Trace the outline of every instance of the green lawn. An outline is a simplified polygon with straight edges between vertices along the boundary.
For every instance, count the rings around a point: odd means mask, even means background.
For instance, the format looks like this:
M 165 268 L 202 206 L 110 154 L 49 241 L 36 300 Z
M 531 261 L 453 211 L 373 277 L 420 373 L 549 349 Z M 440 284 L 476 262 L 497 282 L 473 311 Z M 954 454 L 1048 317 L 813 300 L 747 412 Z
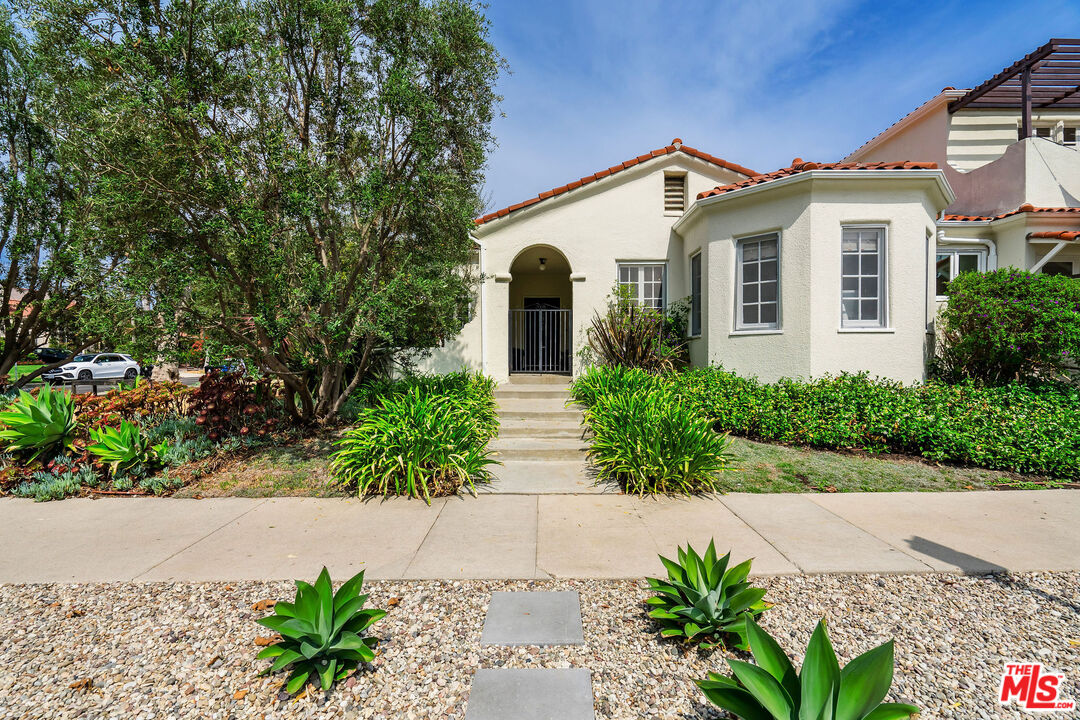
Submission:
M 22 364 L 20 363 L 9 372 L 9 378 L 13 381 L 42 367 L 42 364 Z
M 999 471 L 938 465 L 911 458 L 835 452 L 755 442 L 732 436 L 730 451 L 734 456 L 730 471 L 721 474 L 720 489 L 730 492 L 814 492 L 971 490 L 988 489 L 1001 484 L 1018 485 L 1019 476 Z

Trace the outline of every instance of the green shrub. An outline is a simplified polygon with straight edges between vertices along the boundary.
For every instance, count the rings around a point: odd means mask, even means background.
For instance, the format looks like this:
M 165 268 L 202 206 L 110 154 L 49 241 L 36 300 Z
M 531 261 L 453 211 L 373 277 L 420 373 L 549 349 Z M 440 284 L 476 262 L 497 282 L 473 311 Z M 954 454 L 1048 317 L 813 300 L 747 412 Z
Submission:
M 432 395 L 417 387 L 412 387 L 404 394 L 392 394 L 381 399 L 378 405 L 361 411 L 357 425 L 345 433 L 331 462 L 331 472 L 339 482 L 357 487 L 359 494 L 404 495 L 423 498 L 429 503 L 432 496 L 455 494 L 464 484 L 475 492 L 474 481 L 488 479 L 488 466 L 495 463 L 486 446 L 491 434 L 484 421 L 457 397 Z
M 95 456 L 108 467 L 113 475 L 128 474 L 138 477 L 148 475 L 162 466 L 162 458 L 168 447 L 165 441 L 153 446 L 148 437 L 143 435 L 138 424 L 124 420 L 118 428 L 108 427 L 90 430 L 91 444 L 87 446 L 87 451 Z
M 894 659 L 893 642 L 889 641 L 857 657 L 841 670 L 823 621 L 819 622 L 809 642 L 801 670 L 798 674 L 778 643 L 751 619 L 745 621 L 750 648 L 757 665 L 727 658 L 733 677 L 710 673 L 707 680 L 698 680 L 697 684 L 712 703 L 744 720 L 798 719 L 831 720 L 903 720 L 918 714 L 919 708 L 908 704 L 882 703 L 892 684 Z
M 597 396 L 595 402 L 584 411 L 585 422 L 593 433 L 588 455 L 598 467 L 602 477 L 614 479 L 629 493 L 695 493 L 715 490 L 715 474 L 724 469 L 728 461 L 727 438 L 714 432 L 710 421 L 682 402 L 667 388 L 643 388 Z
M 590 351 L 587 360 L 605 365 L 638 368 L 651 372 L 666 372 L 685 365 L 688 359 L 685 332 L 688 305 L 682 301 L 673 303 L 669 313 L 642 306 L 630 298 L 626 288 L 616 285 L 608 299 L 606 311 L 602 314 L 596 311 L 586 334 Z
M 724 644 L 726 634 L 737 637 L 736 648 L 747 650 L 747 641 L 744 622 L 747 617 L 756 618 L 769 607 L 762 599 L 767 590 L 753 587 L 746 580 L 752 563 L 749 559 L 729 569 L 730 552 L 717 560 L 715 544 L 711 540 L 703 558 L 688 545 L 686 551 L 678 547 L 678 562 L 659 557 L 667 570 L 668 579 L 647 578 L 648 585 L 657 595 L 645 601 L 652 607 L 648 615 L 659 623 L 662 637 L 682 638 L 706 648 Z
M 288 669 L 291 673 L 285 689 L 289 693 L 297 693 L 309 679 L 318 680 L 323 691 L 329 690 L 334 681 L 342 679 L 360 663 L 374 660 L 374 647 L 377 641 L 374 637 L 364 637 L 363 633 L 387 613 L 380 609 L 363 609 L 369 596 L 361 594 L 364 575 L 362 571 L 346 582 L 334 594 L 328 570 L 324 567 L 314 585 L 296 580 L 297 590 L 294 603 L 278 602 L 274 608 L 274 614 L 256 622 L 282 635 L 282 639 L 259 652 L 257 659 L 273 658 L 273 663 L 263 674 Z
M 759 440 L 830 448 L 913 454 L 936 461 L 1067 478 L 1080 478 L 1080 387 L 1054 383 L 1029 384 L 1016 382 L 1000 386 L 978 385 L 970 381 L 954 384 L 936 381 L 910 386 L 860 375 L 827 376 L 810 381 L 784 380 L 771 385 L 740 377 L 716 367 L 693 369 L 667 379 L 677 396 L 715 423 L 716 429 Z
M 640 368 L 634 368 L 618 365 L 612 366 L 589 366 L 570 385 L 570 397 L 572 401 L 590 408 L 600 398 L 610 396 L 617 393 L 664 387 L 667 383 L 664 377 L 648 373 Z
M 382 378 L 365 383 L 350 399 L 354 398 L 364 406 L 377 407 L 388 399 L 399 398 L 414 391 L 424 396 L 445 398 L 453 401 L 457 406 L 473 415 L 480 430 L 489 438 L 497 434 L 499 425 L 496 404 L 494 397 L 495 383 L 493 379 L 480 373 L 463 370 L 444 374 L 418 374 L 395 380 Z M 359 420 L 361 409 L 354 406 L 349 410 Z
M 10 453 L 29 454 L 29 461 L 71 447 L 76 431 L 75 408 L 71 393 L 60 390 L 54 390 L 48 385 L 43 385 L 35 397 L 25 391 L 20 391 L 18 398 L 11 402 L 0 416 L 0 421 L 5 427 L 0 432 L 0 439 L 8 441 L 5 451 Z
M 971 378 L 996 383 L 1034 376 L 1052 377 L 1061 375 L 1068 360 L 1080 359 L 1080 282 L 1066 277 L 1037 274 L 1013 268 L 1006 268 L 987 273 L 963 273 L 949 284 L 949 301 L 940 314 L 939 329 L 942 340 L 934 367 L 937 373 L 946 379 Z

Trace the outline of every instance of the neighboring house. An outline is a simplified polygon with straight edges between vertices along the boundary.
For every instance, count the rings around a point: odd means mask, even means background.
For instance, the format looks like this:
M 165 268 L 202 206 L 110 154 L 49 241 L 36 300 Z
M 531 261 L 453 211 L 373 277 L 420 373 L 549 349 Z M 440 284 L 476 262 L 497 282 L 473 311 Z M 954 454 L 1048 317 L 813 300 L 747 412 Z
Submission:
M 762 174 L 687 146 L 677 138 L 666 146 L 476 220 L 477 270 L 485 276 L 471 321 L 423 364 L 428 370 L 480 369 L 503 381 L 511 373 L 579 371 L 578 354 L 595 311 L 602 311 L 614 283 L 625 285 L 639 302 L 659 309 L 684 296 L 691 298 L 690 351 L 694 364 L 714 363 L 767 380 L 858 370 L 907 382 L 922 379 L 933 344 L 933 323 L 950 281 L 958 272 L 1009 267 L 1073 275 L 1080 273 L 1080 60 L 1080 40 L 1054 40 L 972 91 L 947 89 L 839 162 L 817 163 L 795 159 L 790 167 Z

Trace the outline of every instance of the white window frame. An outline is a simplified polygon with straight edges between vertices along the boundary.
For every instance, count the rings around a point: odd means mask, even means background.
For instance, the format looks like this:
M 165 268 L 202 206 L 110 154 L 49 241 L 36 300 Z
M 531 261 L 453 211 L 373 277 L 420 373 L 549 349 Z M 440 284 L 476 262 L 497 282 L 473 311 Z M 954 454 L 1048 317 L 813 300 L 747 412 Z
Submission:
M 740 332 L 780 331 L 782 327 L 782 302 L 781 259 L 782 245 L 780 232 L 769 232 L 736 239 L 735 244 L 735 313 L 734 332 Z M 744 304 L 743 289 L 743 250 L 746 243 L 751 242 L 758 242 L 775 238 L 777 244 L 776 307 L 777 311 L 776 320 L 770 323 L 744 323 L 743 318 L 743 308 Z M 761 301 L 759 296 L 759 311 Z
M 988 253 L 986 249 L 942 246 L 938 246 L 935 252 L 935 271 L 934 276 L 935 294 L 937 279 L 936 269 L 937 255 L 950 255 L 950 282 L 956 278 L 958 274 L 958 257 L 961 255 L 976 255 L 978 259 L 977 272 L 986 272 Z M 943 301 L 948 299 L 948 295 L 940 295 L 936 294 L 936 300 Z
M 644 281 L 640 270 L 647 267 L 661 267 L 662 273 L 660 307 L 656 309 L 662 312 L 666 310 L 668 294 L 669 274 L 666 260 L 617 260 L 616 280 L 617 286 L 629 285 L 629 283 L 624 283 L 621 278 L 621 272 L 624 267 L 635 267 L 639 268 L 639 274 L 633 299 L 637 304 L 644 306 L 642 302 L 642 293 Z
M 889 246 L 888 225 L 880 223 L 865 223 L 861 224 L 841 224 L 840 241 L 840 301 L 838 308 L 840 330 L 880 330 L 889 328 L 889 305 L 888 252 Z M 844 312 L 843 277 L 845 277 L 843 267 L 843 233 L 848 230 L 880 230 L 880 237 L 878 253 L 878 318 L 873 321 L 845 319 Z M 860 269 L 860 281 L 863 276 Z
M 703 256 L 700 249 L 690 256 L 689 260 L 690 280 L 690 291 L 691 303 L 689 322 L 690 326 L 688 336 L 691 337 L 700 337 L 703 332 L 703 282 L 704 278 L 703 267 Z M 698 264 L 698 280 L 697 303 L 696 314 L 694 304 L 694 261 L 696 260 Z M 697 324 L 697 332 L 694 331 L 694 324 L 696 318 Z

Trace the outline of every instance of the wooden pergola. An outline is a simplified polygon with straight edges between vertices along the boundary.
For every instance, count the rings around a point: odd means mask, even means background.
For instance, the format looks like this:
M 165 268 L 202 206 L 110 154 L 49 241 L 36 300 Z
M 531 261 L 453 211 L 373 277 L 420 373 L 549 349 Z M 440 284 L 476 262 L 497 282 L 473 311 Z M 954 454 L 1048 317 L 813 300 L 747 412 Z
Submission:
M 1032 133 L 1031 115 L 1032 109 L 1061 108 L 1080 108 L 1080 38 L 1067 39 L 1054 39 L 949 104 L 949 112 L 954 113 L 963 108 L 997 108 L 1020 109 L 1022 113 L 1022 138 L 1030 137 Z

